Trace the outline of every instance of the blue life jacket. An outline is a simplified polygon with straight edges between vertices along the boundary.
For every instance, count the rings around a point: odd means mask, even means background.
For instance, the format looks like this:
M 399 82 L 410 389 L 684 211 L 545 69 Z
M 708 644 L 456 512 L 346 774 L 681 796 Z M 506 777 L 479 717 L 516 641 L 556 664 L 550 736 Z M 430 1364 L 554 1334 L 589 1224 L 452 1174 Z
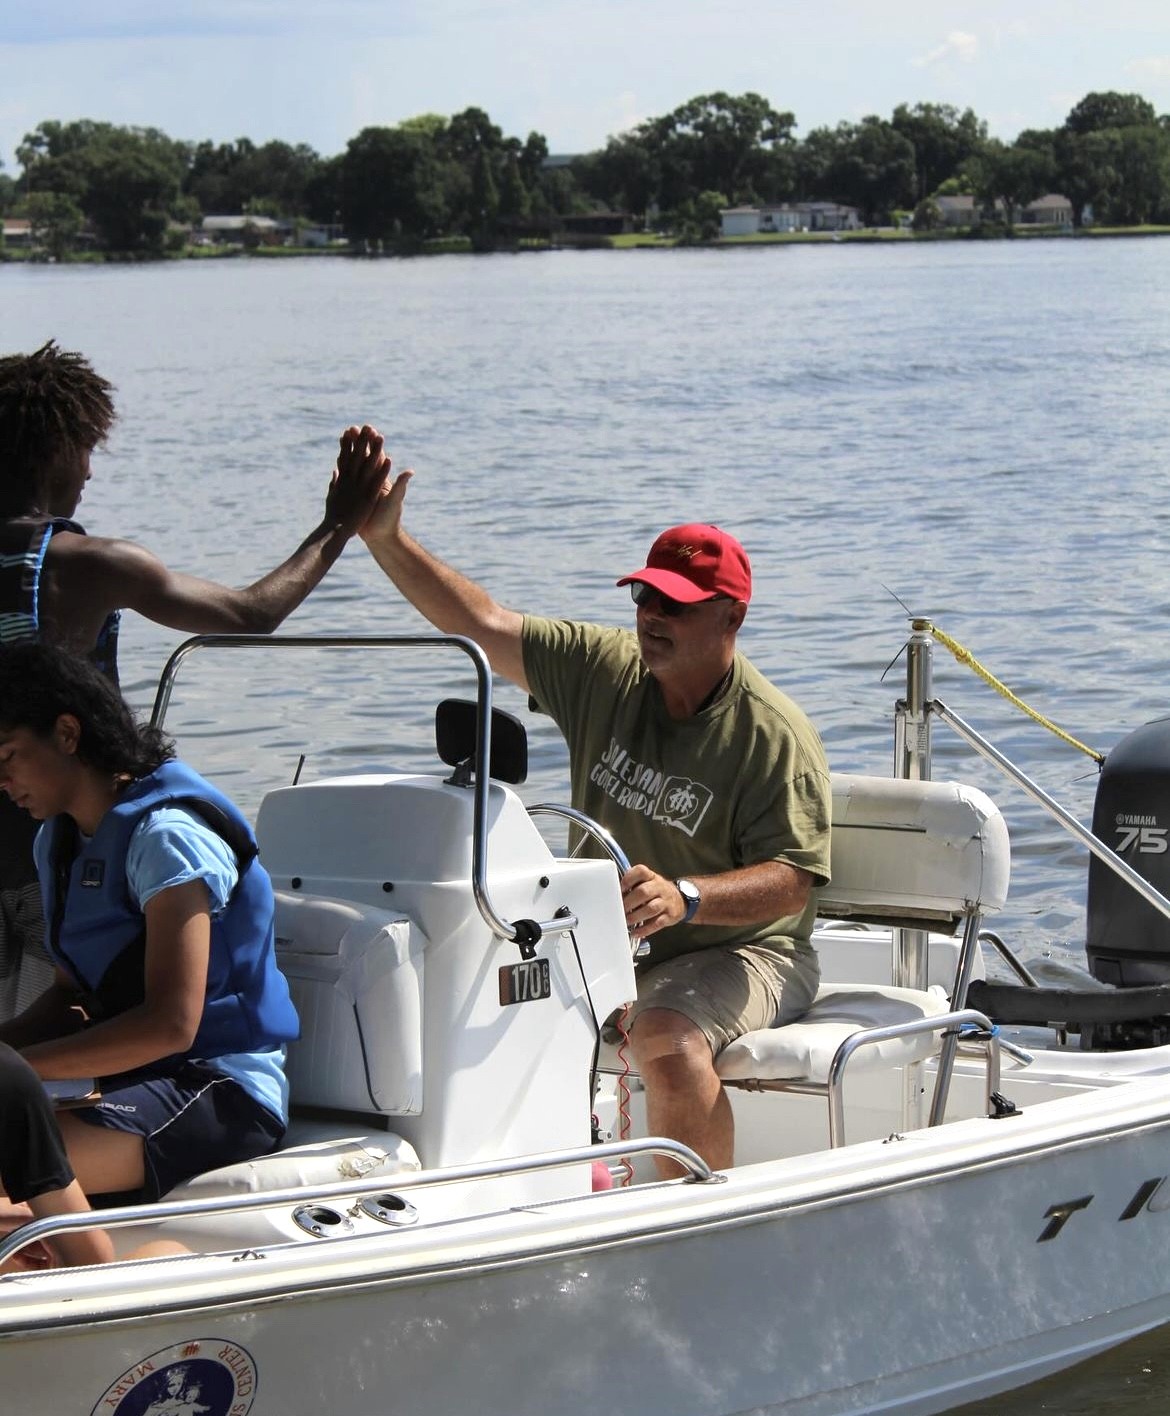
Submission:
M 199 1030 L 185 1056 L 202 1059 L 269 1048 L 298 1037 L 299 1024 L 285 978 L 276 964 L 274 945 L 274 901 L 270 878 L 258 861 L 256 841 L 244 817 L 229 799 L 182 762 L 171 761 L 130 784 L 103 817 L 94 836 L 78 853 L 76 825 L 69 816 L 57 816 L 47 823 L 50 868 L 41 881 L 50 954 L 81 988 L 87 1012 L 94 1021 L 120 1014 L 142 1002 L 145 995 L 145 919 L 132 899 L 126 876 L 126 859 L 132 832 L 146 813 L 161 806 L 182 806 L 204 820 L 236 853 L 240 878 L 221 917 L 212 921 L 206 1000 Z

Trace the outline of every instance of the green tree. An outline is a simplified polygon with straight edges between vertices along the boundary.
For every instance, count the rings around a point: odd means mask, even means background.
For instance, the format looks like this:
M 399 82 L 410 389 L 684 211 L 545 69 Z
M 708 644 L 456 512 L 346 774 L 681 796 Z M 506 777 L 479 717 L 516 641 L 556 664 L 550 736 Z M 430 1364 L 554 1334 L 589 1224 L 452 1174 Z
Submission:
M 433 146 L 420 132 L 399 128 L 369 127 L 350 140 L 341 162 L 338 193 L 340 214 L 350 237 L 373 243 L 412 243 L 443 231 L 446 214 L 442 207 L 442 193 Z
M 1081 225 L 1086 208 L 1091 205 L 1096 220 L 1117 224 L 1143 224 L 1159 215 L 1170 199 L 1170 133 L 1149 102 L 1138 95 L 1108 91 L 1088 93 L 1070 112 L 1063 127 L 1052 135 L 1058 185 L 1074 204 L 1074 223 Z
M 477 107 L 470 107 L 451 118 L 447 124 L 443 141 L 447 154 L 470 171 L 481 152 L 495 155 L 503 146 L 504 140 L 502 130 L 492 122 L 485 111 Z
M 987 208 L 1001 202 L 1005 225 L 1010 229 L 1017 219 L 1020 209 L 1049 190 L 1053 182 L 1054 166 L 1050 155 L 1034 148 L 1007 145 L 998 140 L 989 140 L 980 154 L 971 160 L 968 169 L 974 177 L 976 194 Z
M 29 193 L 53 193 L 71 198 L 91 223 L 101 243 L 110 251 L 161 253 L 169 214 L 179 198 L 181 181 L 188 155 L 186 148 L 155 129 L 131 128 L 81 120 L 67 124 L 47 121 L 26 137 L 17 153 L 24 169 L 24 186 Z
M 486 148 L 480 148 L 476 155 L 472 172 L 470 196 L 470 232 L 474 249 L 481 250 L 491 249 L 496 237 L 500 204 L 490 153 Z
M 526 186 L 530 191 L 537 182 L 549 154 L 547 142 L 543 135 L 535 131 L 530 131 L 521 151 L 518 156 L 518 163 Z
M 798 163 L 808 194 L 857 206 L 865 224 L 873 225 L 896 207 L 911 203 L 915 192 L 915 155 L 911 143 L 892 126 L 874 115 L 856 124 L 842 122 L 834 129 L 813 130 L 803 144 Z
M 182 171 L 172 143 L 158 141 L 130 129 L 110 134 L 107 141 L 92 148 L 89 155 L 89 180 L 82 205 L 104 245 L 112 251 L 162 251 L 170 208 L 179 196 Z
M 656 198 L 665 209 L 678 208 L 704 191 L 723 191 L 733 202 L 754 199 L 759 185 L 769 172 L 769 154 L 776 148 L 792 144 L 793 113 L 777 111 L 761 95 L 751 92 L 738 96 L 717 92 L 694 98 L 668 114 L 641 125 L 634 133 L 648 146 L 657 163 L 660 188 Z
M 1080 227 L 1090 206 L 1098 220 L 1103 219 L 1117 186 L 1118 176 L 1114 163 L 1113 145 L 1108 135 L 1101 132 L 1076 133 L 1063 128 L 1055 134 L 1054 151 L 1056 166 L 1055 186 L 1072 202 L 1074 226 Z
M 610 209 L 626 211 L 643 218 L 648 207 L 656 198 L 661 185 L 661 163 L 655 146 L 642 130 L 632 133 L 610 138 L 605 148 L 576 160 L 573 165 L 573 175 L 584 192 Z
M 1069 112 L 1064 125 L 1067 131 L 1081 135 L 1100 130 L 1154 125 L 1158 120 L 1153 105 L 1139 95 L 1106 91 L 1089 93 Z
M 546 220 L 573 212 L 582 200 L 582 195 L 572 171 L 567 167 L 542 168 L 530 197 L 533 218 Z
M 918 202 L 914 209 L 911 220 L 911 226 L 913 230 L 927 232 L 937 230 L 945 224 L 941 209 L 935 197 L 927 197 Z
M 1127 126 L 1112 131 L 1114 168 L 1117 174 L 1117 182 L 1110 218 L 1118 224 L 1135 225 L 1149 223 L 1161 213 L 1170 195 L 1170 136 L 1156 122 L 1140 126 Z
M 29 196 L 25 205 L 31 228 L 33 244 L 41 246 L 56 260 L 60 260 L 74 250 L 84 222 L 83 213 L 72 197 L 54 192 L 35 192 Z
M 437 146 L 443 143 L 449 122 L 445 116 L 433 113 L 424 113 L 404 120 L 397 126 L 404 131 L 418 133 Z
M 304 196 L 305 204 L 305 214 L 311 219 L 324 225 L 339 223 L 341 219 L 341 177 L 343 157 L 339 155 L 322 160 L 306 183 Z
M 204 214 L 244 214 L 250 211 L 282 217 L 305 215 L 308 209 L 308 191 L 323 162 L 311 147 L 275 141 L 257 147 L 249 139 L 241 138 L 232 143 L 219 144 L 202 143 L 194 148 L 184 184 L 185 192 L 195 197 Z
M 965 160 L 979 151 L 987 139 L 987 125 L 969 108 L 961 111 L 951 104 L 917 103 L 913 107 L 903 104 L 895 108 L 890 124 L 913 146 L 917 179 L 916 196 L 920 199 L 936 191 L 942 181 L 954 174 Z
M 530 214 L 531 203 L 521 172 L 517 154 L 510 152 L 505 161 L 499 189 L 498 212 L 501 221 L 514 227 L 521 225 L 526 222 Z
M 728 206 L 728 198 L 720 191 L 708 190 L 697 194 L 676 211 L 676 228 L 679 239 L 684 243 L 713 241 L 721 234 L 721 211 Z

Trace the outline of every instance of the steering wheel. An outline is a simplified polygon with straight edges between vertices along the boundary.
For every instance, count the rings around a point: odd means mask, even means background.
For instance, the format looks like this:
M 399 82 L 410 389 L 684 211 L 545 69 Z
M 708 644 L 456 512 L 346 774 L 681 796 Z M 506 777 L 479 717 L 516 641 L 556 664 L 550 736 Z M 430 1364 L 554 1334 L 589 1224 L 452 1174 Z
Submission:
M 588 815 L 571 807 L 550 803 L 538 803 L 527 807 L 528 816 L 546 815 L 557 816 L 579 827 L 584 834 L 595 841 L 613 862 L 621 877 L 630 869 L 630 862 L 622 848 L 610 832 Z M 630 936 L 631 953 L 636 958 L 649 952 L 649 942 L 637 940 Z M 568 858 L 577 858 L 584 843 L 581 839 Z

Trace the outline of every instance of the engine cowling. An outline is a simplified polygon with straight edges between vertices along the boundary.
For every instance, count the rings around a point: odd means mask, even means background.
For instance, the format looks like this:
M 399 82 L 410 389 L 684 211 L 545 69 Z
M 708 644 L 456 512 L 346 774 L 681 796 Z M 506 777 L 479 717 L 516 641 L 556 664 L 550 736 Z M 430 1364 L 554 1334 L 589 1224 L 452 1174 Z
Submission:
M 1145 724 L 1121 740 L 1109 754 L 1101 771 L 1093 813 L 1092 832 L 1161 893 L 1170 898 L 1170 717 Z M 1086 950 L 1090 972 L 1101 982 L 1124 988 L 1170 982 L 1170 922 L 1095 856 L 1090 858 L 1088 881 Z

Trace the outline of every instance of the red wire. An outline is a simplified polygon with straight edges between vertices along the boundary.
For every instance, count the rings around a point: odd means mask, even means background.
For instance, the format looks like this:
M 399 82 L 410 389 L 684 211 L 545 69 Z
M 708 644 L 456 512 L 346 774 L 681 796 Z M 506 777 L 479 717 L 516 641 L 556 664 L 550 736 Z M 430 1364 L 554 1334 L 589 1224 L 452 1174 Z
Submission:
M 617 1076 L 616 1089 L 617 1093 L 618 1139 L 624 1141 L 629 1139 L 632 1125 L 629 1111 L 630 1091 L 628 1080 L 632 1070 L 625 1052 L 630 1040 L 625 1024 L 631 1005 L 626 1005 L 617 1017 L 615 1025 L 621 1039 L 617 1048 L 617 1054 L 622 1070 Z M 625 1172 L 621 1183 L 622 1187 L 628 1187 L 631 1183 L 633 1172 L 631 1163 L 628 1158 L 622 1157 L 622 1164 Z

